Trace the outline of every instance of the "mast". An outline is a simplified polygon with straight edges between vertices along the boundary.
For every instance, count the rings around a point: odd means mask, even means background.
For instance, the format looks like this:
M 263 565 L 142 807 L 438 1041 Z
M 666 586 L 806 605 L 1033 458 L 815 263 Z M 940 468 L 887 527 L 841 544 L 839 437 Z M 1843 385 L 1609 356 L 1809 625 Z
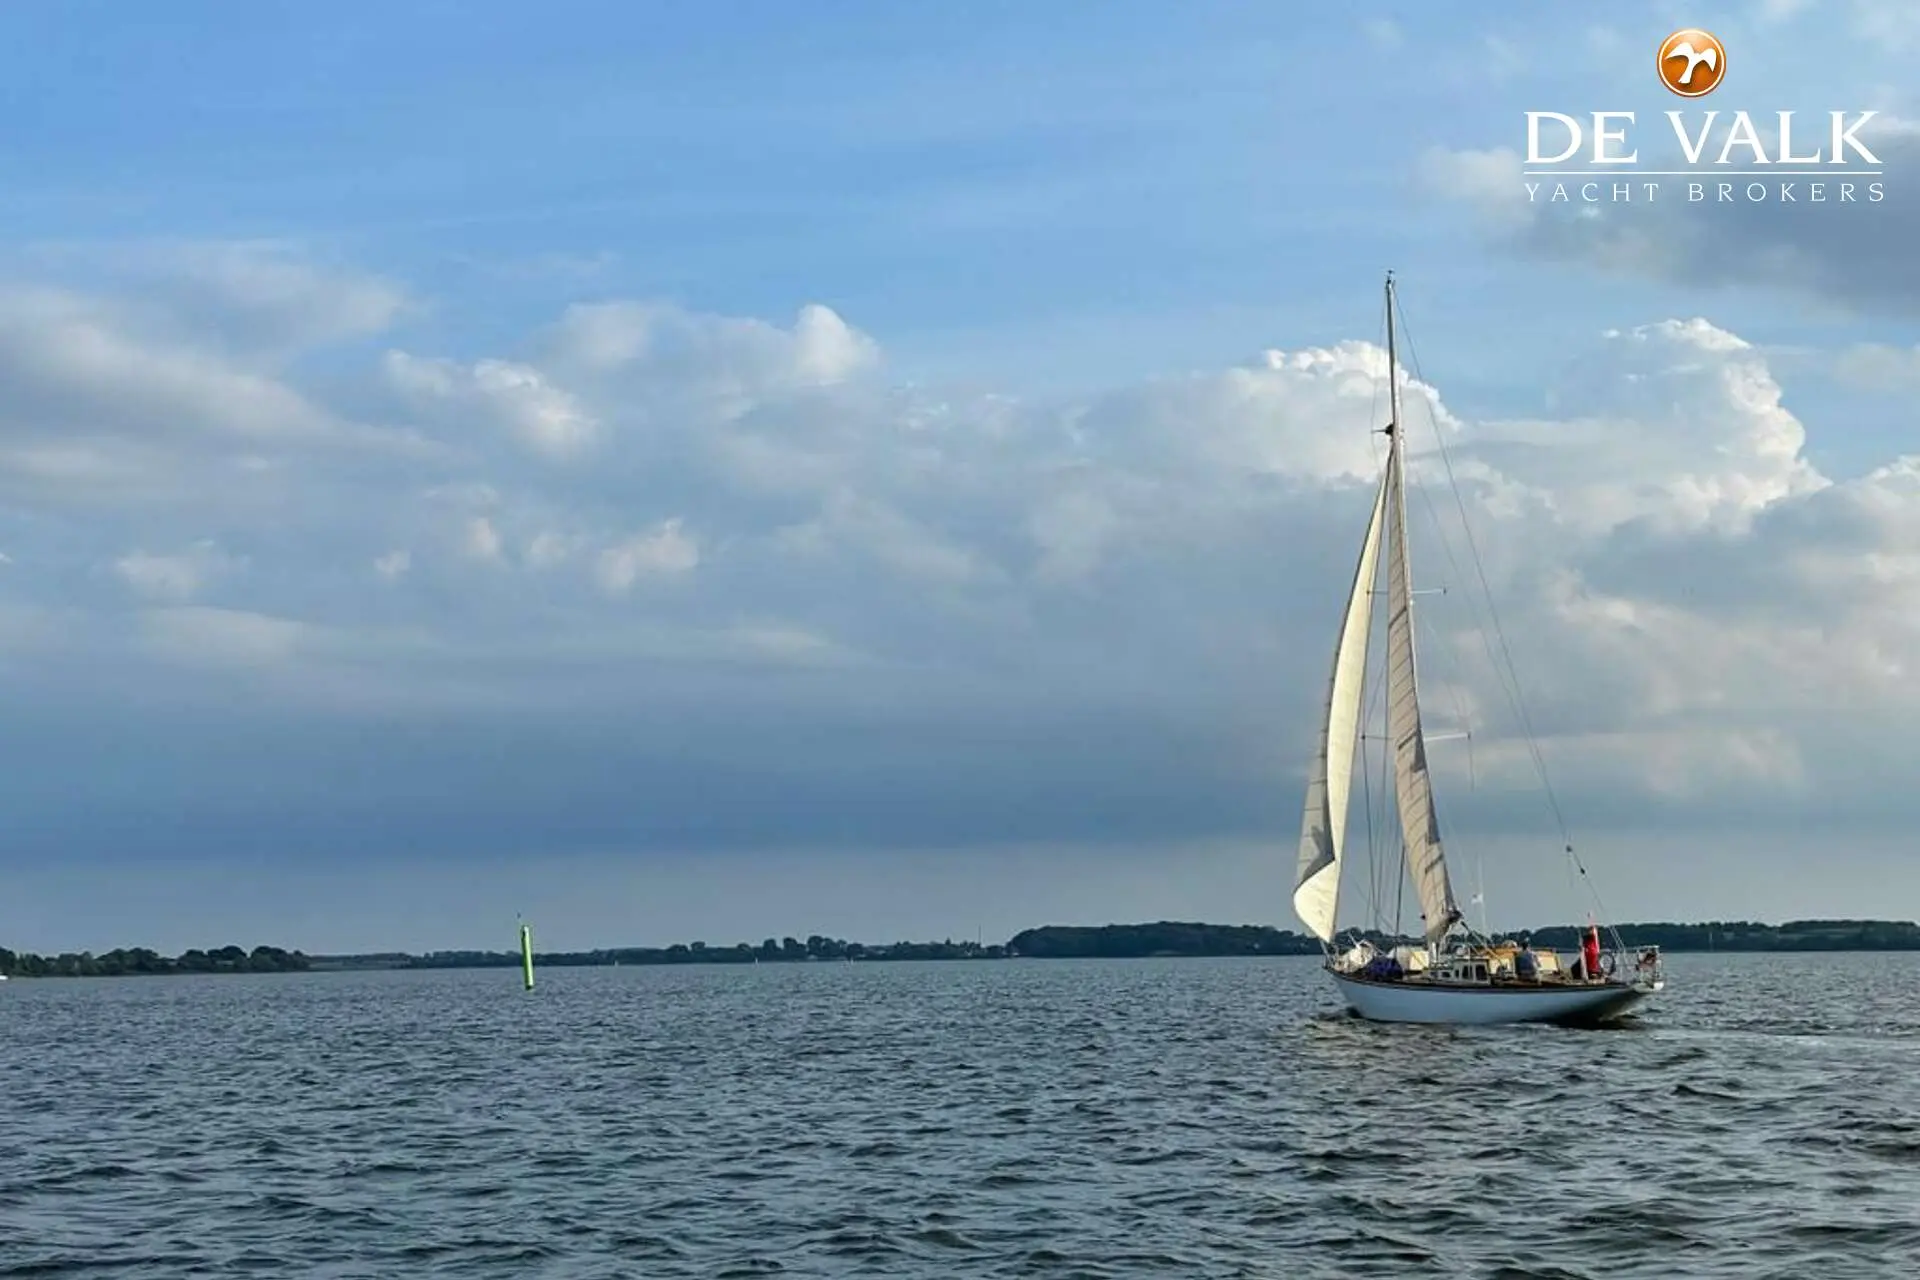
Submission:
M 1394 279 L 1389 271 L 1385 285 L 1389 379 L 1389 452 L 1387 480 L 1392 528 L 1388 543 L 1388 651 L 1387 672 L 1388 733 L 1392 744 L 1395 791 L 1408 868 L 1420 901 L 1424 935 L 1430 943 L 1438 943 L 1462 917 L 1450 884 L 1431 790 L 1419 704 L 1412 621 L 1412 593 L 1407 531 L 1402 407 L 1398 379 Z
M 1393 272 L 1387 271 L 1385 279 L 1384 290 L 1386 314 L 1386 345 L 1389 369 L 1389 423 L 1386 430 L 1392 455 L 1397 460 L 1398 452 L 1400 398 L 1397 377 L 1397 360 L 1395 318 L 1395 294 Z

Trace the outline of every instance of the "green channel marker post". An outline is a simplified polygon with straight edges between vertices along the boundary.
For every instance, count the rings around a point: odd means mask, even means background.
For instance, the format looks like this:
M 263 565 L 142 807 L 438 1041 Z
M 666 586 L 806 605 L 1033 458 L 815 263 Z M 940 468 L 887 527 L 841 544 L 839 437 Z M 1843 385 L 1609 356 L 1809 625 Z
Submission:
M 534 957 L 530 926 L 522 922 L 520 926 L 520 935 L 524 988 L 530 992 L 534 987 Z

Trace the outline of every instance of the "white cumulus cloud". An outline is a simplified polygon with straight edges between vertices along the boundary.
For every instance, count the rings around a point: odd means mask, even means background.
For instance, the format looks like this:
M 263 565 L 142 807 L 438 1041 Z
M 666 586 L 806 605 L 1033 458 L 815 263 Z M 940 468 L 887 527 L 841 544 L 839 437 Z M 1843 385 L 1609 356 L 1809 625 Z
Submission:
M 0 324 L 0 367 L 38 369 L 33 410 L 0 405 L 0 481 L 31 495 L 31 516 L 8 527 L 8 696 L 55 707 L 156 684 L 215 713 L 459 717 L 472 742 L 519 740 L 540 724 L 587 736 L 510 779 L 545 796 L 604 786 L 609 813 L 646 809 L 670 830 L 704 830 L 688 783 L 635 807 L 625 789 L 690 759 L 723 760 L 752 800 L 728 810 L 782 825 L 902 812 L 964 844 L 992 821 L 1092 839 L 1117 829 L 1239 829 L 1285 843 L 1270 800 L 1300 782 L 1335 623 L 1383 449 L 1385 353 L 1344 332 L 1183 375 L 1046 398 L 892 383 L 878 341 L 821 307 L 782 325 L 633 301 L 573 308 L 497 357 L 375 356 L 311 382 L 231 351 L 218 327 L 143 336 L 112 295 L 67 291 L 36 304 L 47 327 Z M 1421 659 L 1437 722 L 1466 722 L 1472 753 L 1435 746 L 1452 822 L 1493 824 L 1528 779 L 1529 753 L 1469 604 L 1485 572 L 1557 790 L 1587 825 L 1619 830 L 1657 814 L 1778 825 L 1782 811 L 1905 829 L 1880 781 L 1920 700 L 1920 463 L 1899 457 L 1823 471 L 1789 393 L 1792 374 L 1726 323 L 1690 314 L 1566 338 L 1568 358 L 1520 415 L 1467 414 L 1445 398 L 1446 371 L 1404 383 L 1420 581 Z M 378 736 L 362 786 L 504 804 L 509 787 L 448 783 L 493 767 L 463 746 Z M 1854 354 L 1865 387 L 1907 388 L 1907 353 Z M 231 430 L 265 406 L 293 406 L 316 433 Z M 47 372 L 109 367 L 119 390 Z
M 699 564 L 700 556 L 697 542 L 682 530 L 680 519 L 668 519 L 653 531 L 627 539 L 600 552 L 595 567 L 596 578 L 603 590 L 612 595 L 626 594 L 640 578 L 648 576 L 674 576 L 690 572 Z
M 114 570 L 131 591 L 150 599 L 183 602 L 193 599 L 216 579 L 243 566 L 244 560 L 228 555 L 210 540 L 202 540 L 179 552 L 159 554 L 140 549 L 132 550 L 114 562 Z

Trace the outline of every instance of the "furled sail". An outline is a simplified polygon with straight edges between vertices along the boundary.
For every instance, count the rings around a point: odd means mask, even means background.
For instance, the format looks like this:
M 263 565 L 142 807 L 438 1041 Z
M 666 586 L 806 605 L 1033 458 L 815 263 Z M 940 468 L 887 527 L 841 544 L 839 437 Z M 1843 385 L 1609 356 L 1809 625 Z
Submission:
M 1388 542 L 1388 640 L 1387 673 L 1388 733 L 1393 746 L 1395 789 L 1408 867 L 1420 901 L 1425 937 L 1437 942 L 1461 916 L 1448 876 L 1432 795 L 1418 697 L 1411 610 L 1411 577 L 1407 551 L 1406 506 L 1401 443 L 1396 437 L 1389 457 L 1385 488 L 1391 491 L 1388 504 L 1392 527 Z
M 1298 917 L 1321 940 L 1331 942 L 1334 932 L 1348 803 L 1358 729 L 1380 541 L 1387 494 L 1387 475 L 1383 475 L 1367 528 L 1333 661 L 1322 728 L 1307 788 L 1293 907 Z

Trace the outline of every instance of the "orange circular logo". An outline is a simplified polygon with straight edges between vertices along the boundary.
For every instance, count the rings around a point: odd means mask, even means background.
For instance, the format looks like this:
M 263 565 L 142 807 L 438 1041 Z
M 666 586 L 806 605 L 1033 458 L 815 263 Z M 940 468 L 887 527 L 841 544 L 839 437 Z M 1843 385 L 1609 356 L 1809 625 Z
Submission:
M 1702 29 L 1681 29 L 1667 36 L 1658 49 L 1657 72 L 1662 83 L 1674 94 L 1689 98 L 1703 97 L 1719 86 L 1726 72 L 1726 51 L 1720 39 Z

